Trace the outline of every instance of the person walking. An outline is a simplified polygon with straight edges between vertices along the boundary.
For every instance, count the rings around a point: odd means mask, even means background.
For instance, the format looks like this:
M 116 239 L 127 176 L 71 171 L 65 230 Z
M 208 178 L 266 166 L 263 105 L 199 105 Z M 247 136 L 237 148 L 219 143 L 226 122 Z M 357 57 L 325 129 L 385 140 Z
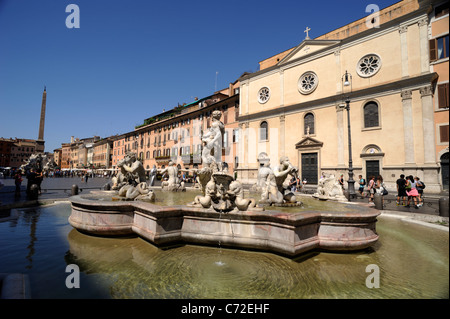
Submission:
M 289 187 L 292 192 L 296 192 L 297 190 L 297 181 L 296 177 L 292 177 L 289 184 Z
M 344 181 L 343 174 L 341 174 L 339 179 L 338 180 L 340 187 L 341 185 L 342 190 L 346 190 L 344 188 Z
M 414 208 L 418 209 L 417 202 L 417 198 L 419 194 L 417 188 L 416 189 L 416 184 L 412 175 L 411 175 L 407 177 L 407 183 L 406 190 L 407 188 L 408 201 L 406 206 L 404 206 L 410 208 L 410 204 L 411 198 L 412 198 L 414 202 Z M 408 191 L 409 187 L 411 189 Z
M 368 191 L 370 195 L 369 199 L 369 203 L 373 202 L 373 198 L 375 193 L 375 176 L 370 176 L 370 179 L 368 185 Z
M 403 174 L 401 174 L 399 180 L 398 178 L 396 182 L 397 192 L 397 203 L 396 201 L 397 206 L 400 206 L 400 197 L 402 200 L 402 206 L 406 206 L 407 197 L 406 188 L 407 181 L 405 179 L 405 175 Z
M 425 185 L 421 180 L 420 182 L 420 178 L 416 176 L 415 178 L 416 188 L 419 194 L 418 196 L 418 200 L 419 202 L 417 206 L 419 207 L 423 206 L 423 198 L 422 200 L 423 192 L 424 187 L 425 189 Z
M 383 183 L 383 179 L 381 175 L 379 175 L 376 180 L 375 182 L 375 186 L 374 187 L 376 191 L 376 193 L 380 194 L 382 197 L 382 204 L 384 207 L 384 196 L 385 184 Z
M 360 193 L 362 198 L 364 198 L 364 187 L 366 184 L 366 180 L 361 176 L 363 175 L 359 175 L 359 193 Z
M 42 171 L 43 170 L 39 168 L 36 170 L 36 174 L 35 181 L 38 187 L 38 194 L 41 194 L 41 184 L 43 180 L 44 176 Z
M 17 198 L 21 196 L 21 189 L 20 191 L 22 180 L 23 182 L 22 176 L 20 168 L 19 170 L 17 170 L 14 176 L 15 182 L 15 187 L 16 185 L 15 192 L 15 197 Z
M 30 194 L 31 185 L 36 184 L 36 171 L 35 173 L 34 168 L 31 168 L 27 174 L 26 176 L 27 178 L 27 194 Z

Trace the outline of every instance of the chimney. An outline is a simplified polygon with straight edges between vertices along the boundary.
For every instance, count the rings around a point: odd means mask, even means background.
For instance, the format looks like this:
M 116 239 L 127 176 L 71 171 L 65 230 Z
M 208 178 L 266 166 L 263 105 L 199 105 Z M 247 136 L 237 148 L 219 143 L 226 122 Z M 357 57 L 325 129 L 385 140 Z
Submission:
M 74 143 L 74 136 L 71 136 L 71 143 Z

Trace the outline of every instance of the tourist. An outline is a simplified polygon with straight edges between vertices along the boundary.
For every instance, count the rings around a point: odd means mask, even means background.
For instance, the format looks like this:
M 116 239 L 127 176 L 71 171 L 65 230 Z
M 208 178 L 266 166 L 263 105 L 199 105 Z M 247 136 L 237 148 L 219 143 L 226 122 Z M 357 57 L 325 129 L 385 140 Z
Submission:
M 20 191 L 22 181 L 23 181 L 22 177 L 21 170 L 17 170 L 14 176 L 16 189 L 15 190 L 15 197 L 20 197 L 21 193 L 20 195 L 21 189 Z
M 31 168 L 27 174 L 26 176 L 27 178 L 27 194 L 30 194 L 31 185 L 36 184 L 35 177 L 36 179 L 36 171 L 35 173 L 34 168 Z
M 338 179 L 339 184 L 342 188 L 342 190 L 345 190 L 344 185 L 344 181 L 343 174 L 341 174 L 339 180 Z
M 415 178 L 416 188 L 419 194 L 418 196 L 418 200 L 419 202 L 417 206 L 419 207 L 423 206 L 423 198 L 422 200 L 423 192 L 424 187 L 425 189 L 425 185 L 421 180 L 420 182 L 420 178 L 416 176 Z
M 88 182 L 89 174 L 86 172 L 84 179 L 85 179 L 85 183 L 87 183 Z
M 379 175 L 376 180 L 374 186 L 376 193 L 382 195 L 382 203 L 384 206 L 384 198 L 385 192 L 384 194 L 386 187 L 384 183 L 383 184 L 383 179 L 381 175 Z
M 294 177 L 292 177 L 290 181 L 289 186 L 292 192 L 293 192 L 297 191 L 297 179 L 294 175 Z
M 403 174 L 401 174 L 399 180 L 398 178 L 396 182 L 397 188 L 397 206 L 401 205 L 400 204 L 400 198 L 402 198 L 402 206 L 406 206 L 407 195 L 406 190 L 406 186 L 407 182 L 405 179 L 405 175 Z
M 363 175 L 359 175 L 359 193 L 360 193 L 362 198 L 366 197 L 364 195 L 364 187 L 366 184 L 366 180 L 361 176 Z
M 370 195 L 369 199 L 369 203 L 373 202 L 373 199 L 375 191 L 375 176 L 370 176 L 370 179 L 368 185 L 368 191 Z
M 408 201 L 406 206 L 404 207 L 410 207 L 410 203 L 411 199 L 412 198 L 414 202 L 414 206 L 416 209 L 418 208 L 417 203 L 417 198 L 419 195 L 418 190 L 417 190 L 415 181 L 412 175 L 411 175 L 407 177 L 407 183 L 406 190 L 407 188 Z M 409 192 L 408 190 L 409 188 Z
M 35 180 L 36 184 L 38 187 L 38 194 L 41 194 L 41 184 L 43 180 L 44 176 L 42 170 L 40 168 L 36 170 L 36 175 Z

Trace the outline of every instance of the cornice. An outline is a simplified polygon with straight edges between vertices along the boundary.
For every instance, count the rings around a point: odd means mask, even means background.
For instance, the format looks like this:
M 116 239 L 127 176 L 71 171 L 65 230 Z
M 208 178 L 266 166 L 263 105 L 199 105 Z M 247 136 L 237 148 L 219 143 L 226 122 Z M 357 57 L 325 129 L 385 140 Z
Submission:
M 244 76 L 239 80 L 248 82 L 279 72 L 279 68 L 286 69 L 309 62 L 329 54 L 334 54 L 338 50 L 339 52 L 344 49 L 372 39 L 394 31 L 399 33 L 399 29 L 423 21 L 428 21 L 428 7 L 424 7 L 415 11 L 385 23 L 378 28 L 369 29 L 344 39 L 340 40 L 305 40 L 295 48 L 277 64 L 262 70 Z M 287 63 L 282 63 L 289 57 L 293 55 L 306 44 L 330 44 L 329 46 L 310 53 L 291 61 Z M 322 41 L 327 41 L 326 43 Z
M 437 73 L 428 73 L 416 77 L 403 79 L 355 91 L 348 94 L 349 98 L 353 101 L 364 100 L 370 98 L 374 98 L 386 95 L 399 94 L 408 90 L 419 90 L 429 86 L 437 77 Z M 327 97 L 306 102 L 298 103 L 252 114 L 239 116 L 237 120 L 240 122 L 247 121 L 252 121 L 259 120 L 263 118 L 279 117 L 281 113 L 287 115 L 312 109 L 325 107 L 334 106 L 338 103 L 342 102 L 343 96 L 342 94 L 335 94 Z

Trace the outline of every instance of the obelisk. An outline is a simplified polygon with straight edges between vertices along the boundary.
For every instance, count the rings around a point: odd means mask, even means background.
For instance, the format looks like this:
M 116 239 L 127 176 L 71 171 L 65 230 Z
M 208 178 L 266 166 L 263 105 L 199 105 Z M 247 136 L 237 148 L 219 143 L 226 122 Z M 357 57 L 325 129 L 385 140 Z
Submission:
M 45 121 L 46 105 L 46 88 L 44 85 L 44 90 L 42 99 L 41 112 L 39 128 L 39 132 L 38 139 L 36 142 L 36 152 L 39 153 L 43 153 L 45 149 L 44 132 Z

